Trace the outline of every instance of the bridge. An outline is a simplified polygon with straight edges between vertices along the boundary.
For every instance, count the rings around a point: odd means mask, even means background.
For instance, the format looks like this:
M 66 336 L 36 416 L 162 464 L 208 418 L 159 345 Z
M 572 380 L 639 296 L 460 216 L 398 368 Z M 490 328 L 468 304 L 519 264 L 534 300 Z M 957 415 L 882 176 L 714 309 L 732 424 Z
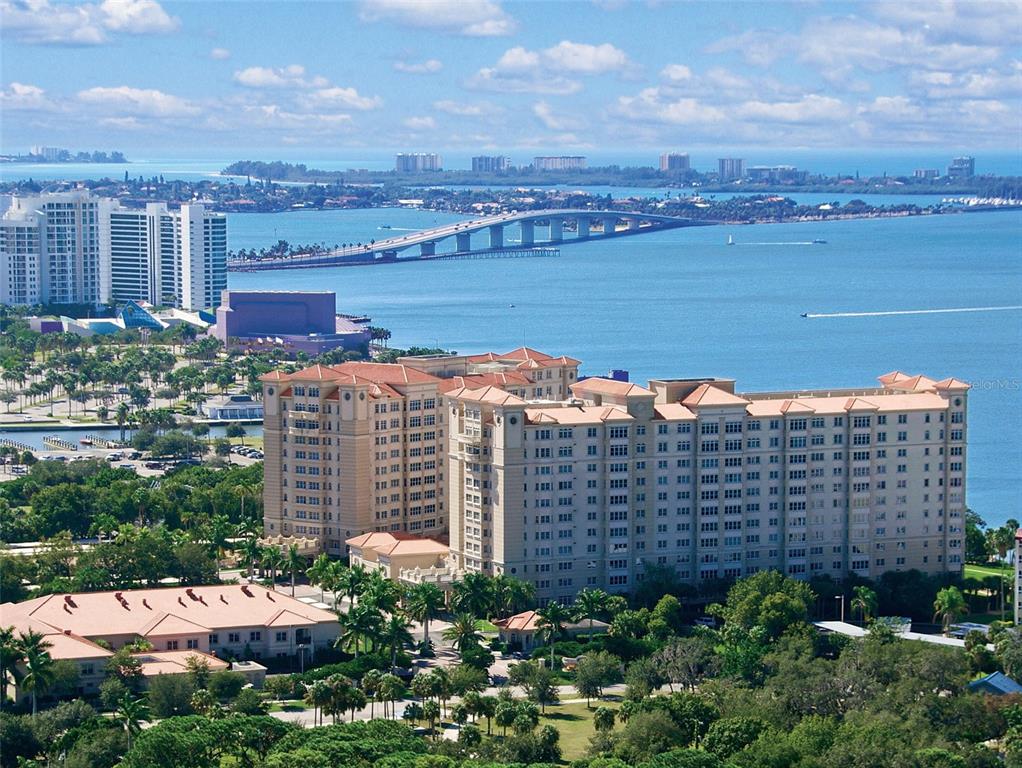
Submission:
M 409 234 L 331 250 L 323 253 L 261 259 L 233 259 L 228 262 L 228 269 L 234 271 L 251 271 L 336 266 L 355 266 L 371 264 L 494 256 L 556 255 L 560 245 L 595 241 L 681 227 L 707 225 L 713 222 L 638 212 L 563 209 L 516 212 L 451 223 Z M 454 251 L 438 251 L 437 244 L 454 238 Z M 517 231 L 517 239 L 505 238 L 505 230 L 510 227 Z M 399 253 L 411 250 L 412 254 L 399 257 Z

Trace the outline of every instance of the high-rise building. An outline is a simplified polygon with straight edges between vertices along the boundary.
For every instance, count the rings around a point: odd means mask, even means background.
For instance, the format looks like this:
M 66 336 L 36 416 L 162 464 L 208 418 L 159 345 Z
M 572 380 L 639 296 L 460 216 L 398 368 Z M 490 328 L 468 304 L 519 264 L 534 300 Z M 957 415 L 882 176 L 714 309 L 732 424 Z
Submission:
M 722 158 L 718 160 L 718 175 L 720 183 L 742 179 L 745 175 L 745 160 L 740 158 Z
M 30 148 L 30 155 L 43 158 L 46 162 L 57 162 L 68 158 L 71 154 L 65 149 L 56 147 L 38 146 L 34 146 Z
M 509 157 L 503 156 L 476 156 L 472 158 L 472 171 L 486 173 L 507 171 L 511 166 L 511 161 Z
M 632 590 L 649 564 L 671 567 L 688 582 L 748 575 L 762 569 L 776 569 L 800 579 L 819 575 L 875 577 L 888 570 L 960 571 L 964 542 L 966 404 L 968 385 L 954 379 L 939 381 L 895 372 L 881 377 L 879 388 L 736 394 L 731 379 L 654 380 L 646 387 L 599 378 L 582 380 L 570 387 L 572 398 L 562 402 L 537 402 L 495 389 L 466 387 L 444 394 L 448 433 L 447 478 L 451 569 L 516 576 L 534 583 L 541 601 L 571 602 L 579 588 L 594 587 L 623 592 Z
M 398 173 L 417 173 L 438 171 L 442 169 L 442 159 L 440 155 L 435 153 L 398 153 L 395 159 L 395 168 Z
M 578 361 L 521 348 L 505 354 L 401 358 L 397 364 L 349 363 L 329 367 L 318 365 L 293 374 L 275 372 L 262 376 L 264 400 L 264 524 L 266 536 L 295 535 L 319 539 L 320 547 L 335 556 L 343 553 L 346 539 L 369 531 L 395 531 L 430 534 L 446 531 L 448 516 L 445 503 L 446 418 L 440 399 L 443 392 L 468 386 L 507 390 L 508 396 L 561 400 L 568 395 L 568 386 L 576 380 Z
M 109 213 L 111 298 L 118 302 L 143 300 L 155 304 L 194 310 L 217 306 L 226 284 L 227 223 L 225 214 L 207 212 L 201 204 L 185 204 L 177 211 L 170 211 L 164 203 L 149 203 L 144 210 L 113 208 Z
M 975 174 L 975 158 L 970 156 L 955 157 L 951 162 L 946 173 L 949 179 L 963 179 L 972 178 Z
M 585 169 L 587 166 L 587 158 L 583 156 L 536 156 L 533 160 L 533 166 L 536 171 L 553 171 L 576 170 Z
M 762 569 L 778 569 L 797 578 L 856 575 L 873 578 L 889 570 L 960 572 L 964 543 L 967 383 L 892 372 L 880 377 L 879 387 L 817 391 L 736 393 L 733 379 L 669 379 L 649 381 L 649 387 L 601 378 L 577 379 L 578 361 L 523 348 L 504 354 L 404 358 L 397 364 L 349 363 L 264 376 L 265 434 L 264 522 L 267 534 L 312 537 L 330 554 L 342 555 L 346 538 L 372 531 L 450 534 L 449 572 L 505 573 L 535 583 L 540 601 L 569 601 L 582 586 L 628 592 L 642 578 L 648 563 L 672 568 L 687 582 L 747 575 Z
M 660 155 L 660 172 L 682 171 L 686 171 L 690 169 L 690 159 L 688 153 L 665 153 Z
M 940 173 L 938 169 L 915 169 L 913 172 L 913 177 L 919 179 L 935 179 L 939 177 Z
M 0 222 L 0 301 L 12 304 L 97 304 L 109 301 L 144 301 L 192 310 L 215 306 L 226 286 L 226 215 L 207 212 L 202 205 L 182 205 L 180 211 L 169 211 L 164 203 L 149 204 L 144 211 L 122 208 L 116 201 L 94 197 L 85 190 L 14 198 Z
M 38 195 L 14 197 L 2 220 L 3 235 L 0 241 L 0 263 L 10 268 L 2 283 L 5 297 L 25 297 L 27 303 L 45 303 L 60 304 L 81 303 L 98 304 L 108 300 L 108 260 L 103 257 L 106 252 L 105 214 L 111 205 L 111 201 L 94 197 L 86 190 Z

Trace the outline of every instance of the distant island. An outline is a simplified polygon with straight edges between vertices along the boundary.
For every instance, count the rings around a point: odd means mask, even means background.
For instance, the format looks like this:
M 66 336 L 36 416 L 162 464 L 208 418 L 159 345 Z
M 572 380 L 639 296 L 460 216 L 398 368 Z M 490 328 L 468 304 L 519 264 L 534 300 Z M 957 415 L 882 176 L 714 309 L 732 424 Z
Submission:
M 0 156 L 0 162 L 13 163 L 96 163 L 119 164 L 130 162 L 122 152 L 114 150 L 108 153 L 103 151 L 85 151 L 73 152 L 66 149 L 51 147 L 33 147 L 27 155 L 6 155 Z
M 410 187 L 463 186 L 520 186 L 539 187 L 559 185 L 636 187 L 691 190 L 696 193 L 723 193 L 748 194 L 778 191 L 815 193 L 960 195 L 1019 199 L 1022 195 L 1022 178 L 985 175 L 957 178 L 942 176 L 831 176 L 796 171 L 781 178 L 745 178 L 721 182 L 716 172 L 703 173 L 690 168 L 665 171 L 649 166 L 623 167 L 615 165 L 554 171 L 536 169 L 531 166 L 511 167 L 497 171 L 443 170 L 422 172 L 374 171 L 365 169 L 327 170 L 308 168 L 305 164 L 274 161 L 243 160 L 232 163 L 221 171 L 223 176 L 247 177 L 251 180 L 328 185 L 394 185 Z

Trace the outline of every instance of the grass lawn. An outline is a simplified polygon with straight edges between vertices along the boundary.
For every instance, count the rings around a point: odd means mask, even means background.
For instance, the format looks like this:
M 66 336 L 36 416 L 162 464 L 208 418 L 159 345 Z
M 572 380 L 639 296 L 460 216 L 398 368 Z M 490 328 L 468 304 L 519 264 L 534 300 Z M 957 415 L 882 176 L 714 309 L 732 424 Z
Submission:
M 995 566 L 980 565 L 974 564 L 965 564 L 963 574 L 964 578 L 971 578 L 981 580 L 990 577 L 1000 577 L 1002 574 L 1007 578 L 1011 576 L 1011 567 L 1006 564 L 1004 568 L 1000 569 Z
M 278 702 L 271 703 L 268 708 L 268 712 L 290 712 L 305 711 L 312 708 L 306 706 L 303 702 L 295 700 L 296 701 Z
M 247 435 L 243 438 L 236 438 L 230 439 L 231 444 L 236 445 L 241 445 L 243 444 L 247 447 L 252 447 L 261 450 L 264 448 L 264 440 L 262 436 Z
M 477 619 L 475 625 L 476 629 L 481 632 L 495 633 L 499 632 L 499 628 L 495 625 L 487 620 L 483 619 Z
M 562 759 L 567 762 L 583 757 L 594 730 L 592 722 L 593 714 L 598 706 L 605 706 L 616 710 L 620 706 L 619 702 L 593 700 L 591 709 L 587 709 L 585 702 L 552 706 L 548 706 L 545 715 L 541 716 L 540 725 L 553 725 L 560 733 L 560 744 L 562 752 Z

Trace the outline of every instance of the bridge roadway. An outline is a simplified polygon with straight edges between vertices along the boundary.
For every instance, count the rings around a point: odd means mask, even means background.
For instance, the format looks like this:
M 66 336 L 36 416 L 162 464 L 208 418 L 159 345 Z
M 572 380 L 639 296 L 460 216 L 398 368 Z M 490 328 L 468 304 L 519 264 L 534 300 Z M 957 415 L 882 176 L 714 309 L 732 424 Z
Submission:
M 314 255 L 256 260 L 231 260 L 227 268 L 236 271 L 248 271 L 327 266 L 361 265 L 399 261 L 425 260 L 486 252 L 495 254 L 503 250 L 555 247 L 574 242 L 585 242 L 681 227 L 705 225 L 712 222 L 637 212 L 578 209 L 553 209 L 516 212 L 451 223 L 410 234 L 338 249 Z M 504 243 L 504 228 L 516 225 L 520 230 L 519 241 Z M 456 239 L 456 251 L 437 253 L 436 244 L 452 237 Z M 488 241 L 480 247 L 472 248 L 472 235 L 488 230 Z M 536 240 L 537 221 L 545 221 L 549 230 L 547 240 Z M 575 222 L 575 237 L 564 238 L 566 222 Z M 398 258 L 398 253 L 414 247 L 419 247 L 419 255 Z M 601 224 L 601 234 L 593 236 L 593 225 L 596 221 Z M 623 228 L 618 230 L 618 222 L 624 222 Z

